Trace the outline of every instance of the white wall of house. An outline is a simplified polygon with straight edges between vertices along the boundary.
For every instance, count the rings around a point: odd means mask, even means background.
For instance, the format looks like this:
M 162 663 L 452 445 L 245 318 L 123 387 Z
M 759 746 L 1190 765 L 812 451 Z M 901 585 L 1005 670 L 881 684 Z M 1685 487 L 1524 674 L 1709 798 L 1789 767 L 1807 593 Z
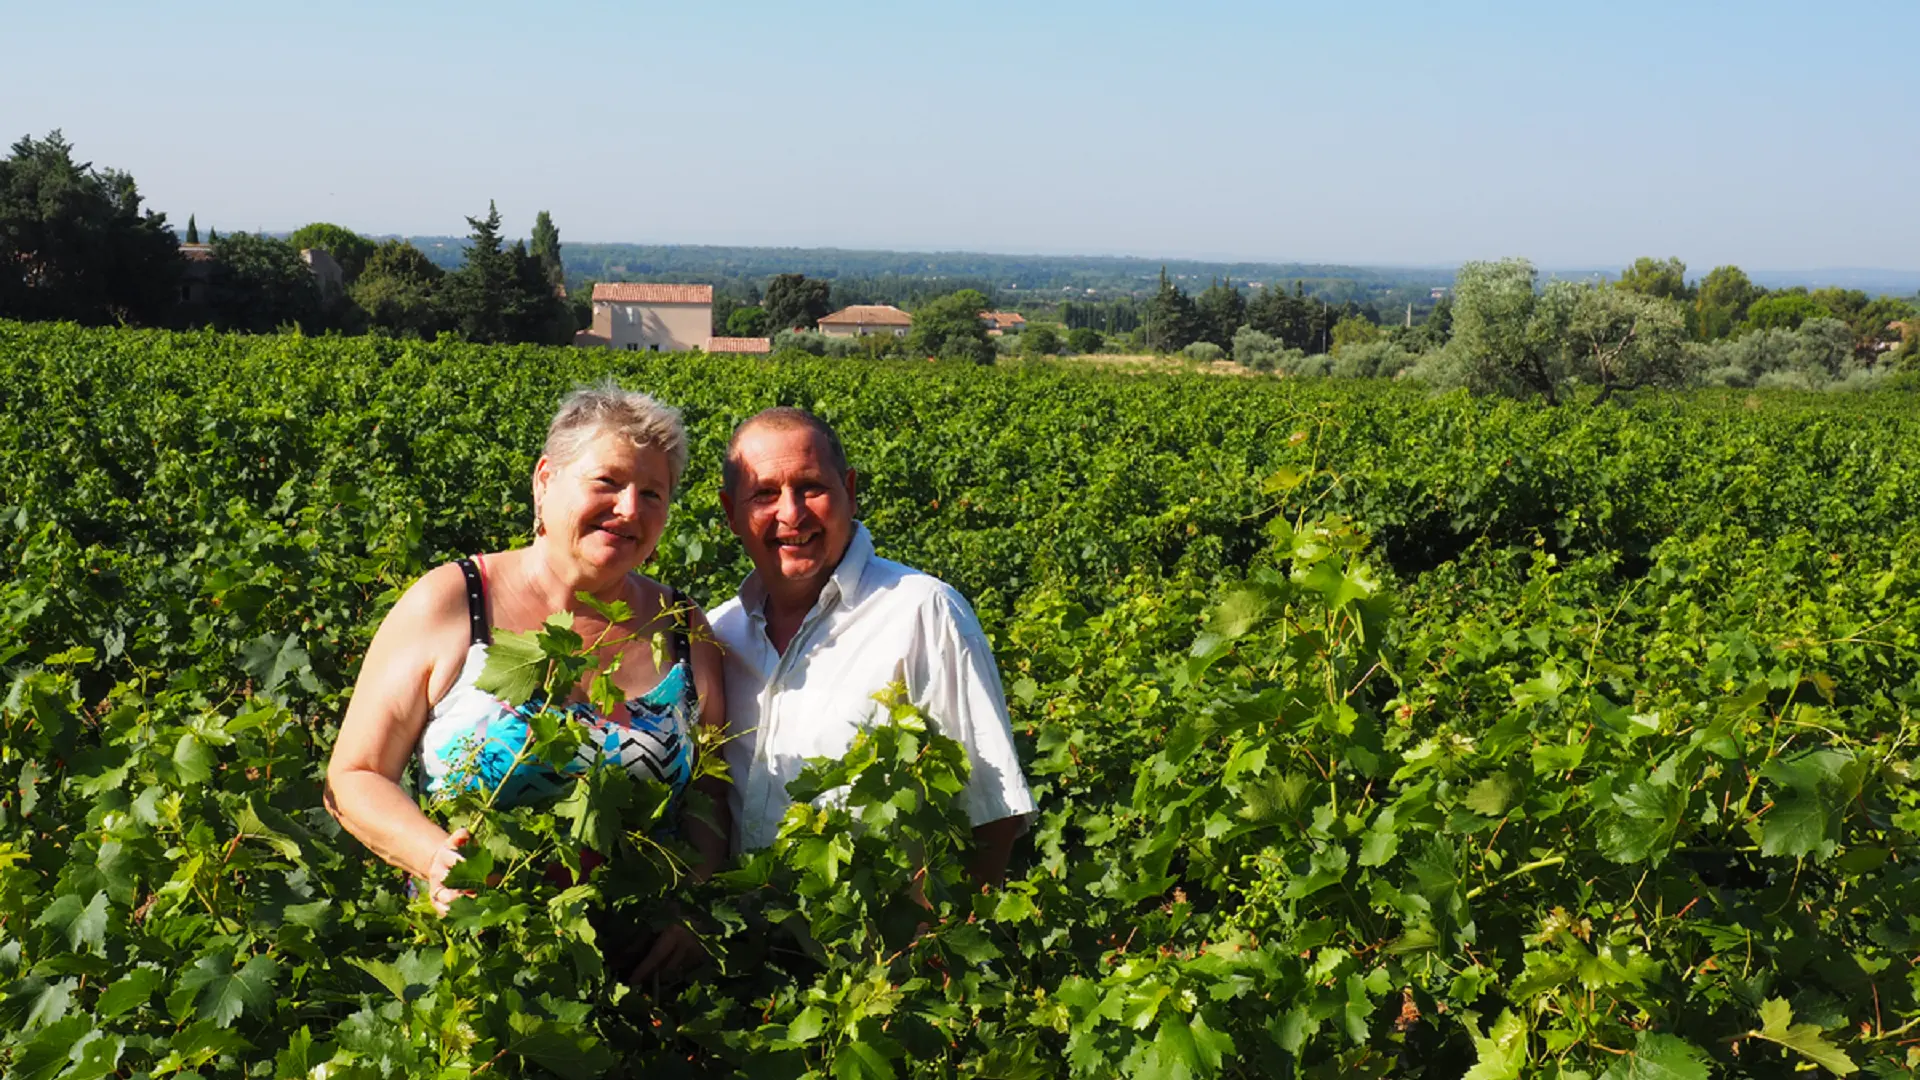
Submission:
M 594 329 L 597 336 L 604 336 L 612 349 L 646 351 L 685 351 L 702 348 L 712 335 L 710 303 L 629 303 L 597 301 L 595 305 Z

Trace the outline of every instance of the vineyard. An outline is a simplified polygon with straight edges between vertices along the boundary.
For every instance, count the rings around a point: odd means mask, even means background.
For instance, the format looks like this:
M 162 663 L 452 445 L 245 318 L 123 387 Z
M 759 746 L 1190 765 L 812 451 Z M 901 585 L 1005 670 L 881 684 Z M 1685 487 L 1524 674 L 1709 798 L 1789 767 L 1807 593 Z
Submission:
M 1696 394 L 1554 408 L 1423 394 L 1390 384 L 791 359 L 764 361 L 384 340 L 222 336 L 0 323 L 0 1075 L 17 1078 L 558 1076 L 1667 1078 L 1906 1075 L 1920 1063 L 1920 722 L 1920 411 L 1911 395 Z M 882 553 L 947 578 L 973 601 L 994 643 L 1040 812 L 1001 891 L 968 894 L 958 871 L 965 824 L 947 799 L 966 763 L 910 709 L 801 781 L 799 795 L 847 786 L 843 804 L 793 811 L 776 846 L 697 886 L 650 837 L 662 795 L 598 772 L 552 806 L 489 814 L 465 872 L 480 894 L 439 920 L 321 809 L 320 778 L 360 653 L 401 588 L 440 560 L 524 542 L 532 519 L 527 477 L 559 394 L 608 374 L 685 410 L 693 465 L 651 572 L 711 606 L 750 569 L 719 514 L 718 459 L 734 424 L 769 404 L 802 404 L 835 423 L 861 476 L 861 513 Z M 714 961 L 687 984 L 630 986 L 604 965 L 610 913 L 635 924 L 690 918 Z M 616 857 L 564 889 L 538 869 L 585 846 Z

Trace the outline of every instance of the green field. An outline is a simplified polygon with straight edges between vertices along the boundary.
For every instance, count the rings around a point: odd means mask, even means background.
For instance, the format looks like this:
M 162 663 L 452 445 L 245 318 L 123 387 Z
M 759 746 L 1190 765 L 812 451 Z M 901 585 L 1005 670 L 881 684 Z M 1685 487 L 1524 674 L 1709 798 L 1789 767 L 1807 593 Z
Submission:
M 1595 410 L 1434 397 L 1387 383 L 791 359 L 765 361 L 354 339 L 173 334 L 0 323 L 0 994 L 0 1076 L 196 1076 L 1475 1077 L 1907 1076 L 1920 1055 L 1920 793 L 1912 781 L 1920 671 L 1920 412 L 1910 394 L 1649 396 Z M 608 375 L 684 408 L 693 447 L 688 481 L 651 572 L 710 605 L 730 595 L 748 566 L 718 514 L 718 458 L 733 424 L 770 404 L 806 405 L 838 426 L 861 478 L 861 512 L 882 553 L 945 577 L 972 599 L 993 639 L 1041 813 L 1000 893 L 965 895 L 952 853 L 965 831 L 940 798 L 961 766 L 909 715 L 806 782 L 852 788 L 843 808 L 795 814 L 776 847 L 697 889 L 646 839 L 659 799 L 599 774 L 554 807 L 486 815 L 480 847 L 505 881 L 437 921 L 319 808 L 319 777 L 361 650 L 400 588 L 440 560 L 524 542 L 531 516 L 527 478 L 551 408 L 565 389 Z M 591 910 L 659 920 L 673 902 L 708 936 L 715 968 L 685 988 L 629 987 L 601 967 Z M 618 857 L 564 892 L 536 869 L 585 843 Z M 938 918 L 905 899 L 921 871 Z

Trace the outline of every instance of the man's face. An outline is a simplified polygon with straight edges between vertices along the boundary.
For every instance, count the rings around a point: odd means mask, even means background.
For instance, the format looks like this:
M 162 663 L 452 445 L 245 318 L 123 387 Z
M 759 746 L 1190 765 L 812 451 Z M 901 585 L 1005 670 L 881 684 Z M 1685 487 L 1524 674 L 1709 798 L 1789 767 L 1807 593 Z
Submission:
M 732 490 L 721 493 L 730 528 L 741 540 L 767 588 L 776 594 L 810 590 L 816 597 L 844 555 L 853 534 L 855 476 L 850 472 L 844 480 L 834 468 L 824 439 L 809 429 L 764 427 L 749 430 L 736 444 L 738 479 Z

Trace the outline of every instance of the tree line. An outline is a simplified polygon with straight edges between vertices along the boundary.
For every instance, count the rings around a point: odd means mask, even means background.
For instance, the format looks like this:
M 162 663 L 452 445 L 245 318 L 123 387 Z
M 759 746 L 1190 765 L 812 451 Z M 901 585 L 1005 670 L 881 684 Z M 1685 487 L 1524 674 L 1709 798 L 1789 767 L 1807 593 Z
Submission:
M 132 176 L 76 159 L 72 144 L 56 131 L 41 139 L 23 137 L 0 162 L 0 267 L 0 316 L 22 319 L 180 327 L 201 326 L 258 333 L 296 325 L 306 331 L 376 332 L 431 337 L 447 331 L 481 343 L 570 343 L 577 318 L 565 303 L 559 232 L 544 210 L 535 221 L 532 246 L 502 240 L 498 208 L 468 221 L 472 231 L 460 265 L 449 272 L 406 241 L 373 242 L 335 224 L 311 223 L 283 239 L 257 233 L 209 231 L 206 245 L 200 243 L 198 221 L 189 217 L 184 248 L 163 213 L 145 209 Z M 324 250 L 342 269 L 337 282 L 310 269 L 302 249 Z

